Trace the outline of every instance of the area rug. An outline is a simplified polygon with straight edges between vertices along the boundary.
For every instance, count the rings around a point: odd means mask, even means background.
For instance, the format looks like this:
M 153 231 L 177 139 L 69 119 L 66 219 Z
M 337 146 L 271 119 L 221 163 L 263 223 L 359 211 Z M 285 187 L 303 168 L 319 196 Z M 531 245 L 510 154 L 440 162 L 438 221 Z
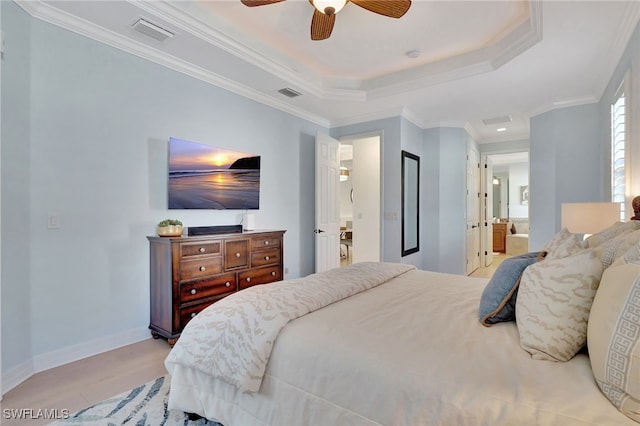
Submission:
M 200 418 L 192 419 L 185 413 L 167 410 L 167 404 L 170 386 L 170 381 L 168 375 L 159 378 L 72 414 L 68 419 L 58 420 L 49 426 L 65 426 L 72 425 L 95 426 L 113 426 L 124 425 L 147 426 L 172 426 L 176 425 L 195 426 L 205 425 L 210 426 L 222 426 L 221 424 Z

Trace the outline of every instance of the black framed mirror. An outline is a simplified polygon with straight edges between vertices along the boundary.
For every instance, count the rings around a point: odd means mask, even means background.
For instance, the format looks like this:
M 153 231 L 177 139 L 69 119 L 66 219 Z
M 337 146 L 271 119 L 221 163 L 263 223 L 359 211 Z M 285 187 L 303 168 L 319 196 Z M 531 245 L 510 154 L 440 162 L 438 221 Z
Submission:
M 419 183 L 420 161 L 420 157 L 403 150 L 402 152 L 401 175 L 401 198 L 402 202 L 401 207 L 401 217 L 402 237 L 401 241 L 402 249 L 402 257 L 419 251 Z

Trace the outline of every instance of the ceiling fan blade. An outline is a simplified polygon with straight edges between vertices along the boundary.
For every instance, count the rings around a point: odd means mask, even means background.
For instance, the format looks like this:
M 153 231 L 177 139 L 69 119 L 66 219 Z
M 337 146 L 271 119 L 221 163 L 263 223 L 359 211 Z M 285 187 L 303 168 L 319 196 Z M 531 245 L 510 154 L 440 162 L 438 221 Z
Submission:
M 241 0 L 242 3 L 247 6 L 251 7 L 267 5 L 284 1 L 286 0 Z
M 327 39 L 331 35 L 335 20 L 336 15 L 325 15 L 314 8 L 314 12 L 311 24 L 311 40 L 322 40 Z
M 411 0 L 350 0 L 350 2 L 372 12 L 382 15 L 395 18 L 400 18 L 408 11 L 411 5 Z

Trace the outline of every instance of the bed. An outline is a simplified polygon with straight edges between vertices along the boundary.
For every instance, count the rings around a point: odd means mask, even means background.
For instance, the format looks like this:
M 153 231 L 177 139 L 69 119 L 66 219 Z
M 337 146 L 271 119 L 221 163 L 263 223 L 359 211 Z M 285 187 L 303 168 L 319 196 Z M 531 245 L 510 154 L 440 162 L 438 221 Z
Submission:
M 299 279 L 253 287 L 226 298 L 203 311 L 189 323 L 165 362 L 172 379 L 168 408 L 195 414 L 228 425 L 637 425 L 640 420 L 640 373 L 637 336 L 627 332 L 628 347 L 620 352 L 610 348 L 616 337 L 616 323 L 640 325 L 640 309 L 633 320 L 635 290 L 640 302 L 640 250 L 630 241 L 608 245 L 614 233 L 594 235 L 590 245 L 564 233 L 546 246 L 548 257 L 530 256 L 520 274 L 510 288 L 500 288 L 505 297 L 494 306 L 503 313 L 507 298 L 524 315 L 515 321 L 494 316 L 490 325 L 478 307 L 498 281 L 419 270 L 409 265 L 389 263 L 360 263 Z M 583 342 L 567 360 L 549 359 L 551 351 L 525 340 L 532 334 L 524 324 L 543 325 L 552 316 L 536 315 L 536 308 L 519 304 L 532 300 L 540 302 L 538 295 L 544 292 L 544 274 L 557 273 L 560 262 L 581 272 L 567 271 L 584 287 L 571 289 L 591 308 L 577 316 L 594 317 L 582 321 L 585 335 L 589 332 L 589 356 Z M 629 365 L 609 367 L 614 356 Z M 580 263 L 588 259 L 602 265 L 589 268 Z M 514 286 L 521 294 L 513 301 Z M 566 335 L 548 336 L 549 342 Z M 536 289 L 537 281 L 543 282 L 542 290 Z M 560 311 L 573 303 L 562 303 Z M 623 383 L 614 383 L 623 374 Z

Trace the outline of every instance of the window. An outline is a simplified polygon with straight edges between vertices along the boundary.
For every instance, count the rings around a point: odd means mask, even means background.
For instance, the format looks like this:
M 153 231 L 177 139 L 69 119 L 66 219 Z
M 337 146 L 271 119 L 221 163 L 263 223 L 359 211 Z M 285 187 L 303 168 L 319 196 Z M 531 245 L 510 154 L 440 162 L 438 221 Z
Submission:
M 626 114 L 624 86 L 621 86 L 611 107 L 611 166 L 612 202 L 621 202 L 621 220 L 625 221 L 625 205 L 626 183 L 625 160 L 626 136 L 626 128 L 625 124 Z

